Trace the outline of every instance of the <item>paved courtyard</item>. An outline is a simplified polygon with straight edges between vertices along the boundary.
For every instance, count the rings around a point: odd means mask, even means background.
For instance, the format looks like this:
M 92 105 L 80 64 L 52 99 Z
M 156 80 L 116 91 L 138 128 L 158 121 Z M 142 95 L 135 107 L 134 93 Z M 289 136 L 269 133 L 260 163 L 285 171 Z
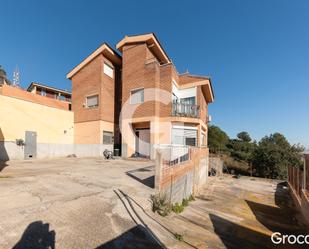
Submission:
M 149 197 L 153 192 L 153 163 L 123 160 L 116 160 L 106 161 L 101 158 L 92 159 L 67 158 L 63 159 L 7 162 L 8 166 L 3 169 L 0 174 L 0 249 L 13 248 L 23 249 L 42 248 L 114 248 L 110 245 L 118 244 L 119 248 L 123 247 L 122 243 L 129 246 L 138 245 L 133 248 L 158 248 L 157 243 L 151 240 L 143 227 L 135 223 L 126 207 L 125 197 L 130 196 L 144 208 L 149 208 Z
M 153 184 L 154 162 L 144 161 L 116 160 L 106 161 L 101 158 L 66 158 L 62 159 L 10 162 L 0 173 L 0 249 L 41 249 L 56 248 L 60 249 L 145 248 L 208 248 L 213 249 L 254 248 L 299 248 L 274 246 L 270 240 L 271 233 L 277 231 L 288 234 L 308 234 L 308 226 L 304 223 L 300 214 L 295 209 L 287 188 L 281 182 L 255 178 L 243 177 L 236 179 L 230 176 L 211 178 L 195 200 L 180 214 L 171 213 L 167 218 L 152 213 L 149 196 L 154 193 Z M 183 241 L 175 240 L 175 234 L 181 235 Z

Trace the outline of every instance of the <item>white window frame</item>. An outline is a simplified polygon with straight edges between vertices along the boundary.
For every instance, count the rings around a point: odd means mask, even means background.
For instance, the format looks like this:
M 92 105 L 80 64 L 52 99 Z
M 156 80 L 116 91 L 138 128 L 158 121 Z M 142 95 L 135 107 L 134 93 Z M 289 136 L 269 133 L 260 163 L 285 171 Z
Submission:
M 104 61 L 103 70 L 104 74 L 110 77 L 110 78 L 114 78 L 114 67 L 109 64 L 105 62 Z
M 85 107 L 88 109 L 98 108 L 99 104 L 99 94 L 94 94 L 86 96 Z M 91 106 L 89 108 L 88 103 L 88 98 L 95 97 L 96 95 L 97 99 L 97 105 Z
M 135 104 L 140 104 L 144 103 L 145 99 L 144 92 L 144 88 L 137 88 L 135 89 L 131 89 L 130 92 L 130 104 L 134 105 Z M 132 103 L 132 92 L 137 92 L 142 90 L 143 92 L 143 98 L 140 102 Z
M 198 146 L 198 136 L 197 131 L 198 133 L 198 128 L 196 127 L 191 126 L 177 125 L 172 125 L 171 134 L 171 143 L 177 145 L 181 145 L 186 146 L 186 140 L 187 136 L 185 136 L 185 130 L 189 130 L 196 131 L 196 137 L 194 137 L 195 139 L 195 146 Z M 175 143 L 175 139 L 173 131 L 173 129 L 181 130 L 183 133 L 181 137 L 182 138 L 182 142 L 180 143 Z
M 114 132 L 105 130 L 103 130 L 103 132 L 102 137 L 103 135 L 102 140 L 102 144 L 109 145 L 113 145 L 114 143 Z M 111 139 L 111 143 L 106 143 L 104 140 L 104 133 L 109 133 Z

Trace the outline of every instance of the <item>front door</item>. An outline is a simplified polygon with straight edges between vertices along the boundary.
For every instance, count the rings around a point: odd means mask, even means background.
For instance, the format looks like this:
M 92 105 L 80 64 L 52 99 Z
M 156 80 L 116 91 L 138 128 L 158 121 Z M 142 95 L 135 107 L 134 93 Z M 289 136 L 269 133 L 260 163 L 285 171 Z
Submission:
M 32 131 L 26 131 L 25 134 L 25 143 L 24 154 L 24 158 L 27 159 L 36 158 L 37 152 L 37 133 Z
M 136 136 L 136 140 L 135 144 L 136 152 L 139 154 L 137 155 L 148 157 L 150 156 L 150 129 L 138 129 L 140 130 L 136 130 L 135 134 Z

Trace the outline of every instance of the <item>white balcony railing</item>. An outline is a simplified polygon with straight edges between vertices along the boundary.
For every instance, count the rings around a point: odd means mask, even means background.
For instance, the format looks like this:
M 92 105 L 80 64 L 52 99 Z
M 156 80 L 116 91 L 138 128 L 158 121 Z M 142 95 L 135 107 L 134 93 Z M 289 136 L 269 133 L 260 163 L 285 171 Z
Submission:
M 199 117 L 199 107 L 198 105 L 194 105 L 190 104 L 181 103 L 174 101 L 172 104 L 172 116 L 190 117 L 197 118 Z

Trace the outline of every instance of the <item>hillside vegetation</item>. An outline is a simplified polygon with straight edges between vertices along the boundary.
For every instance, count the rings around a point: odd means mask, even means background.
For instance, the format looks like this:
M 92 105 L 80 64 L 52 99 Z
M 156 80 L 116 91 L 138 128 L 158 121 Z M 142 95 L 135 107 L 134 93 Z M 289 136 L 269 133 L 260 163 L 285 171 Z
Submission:
M 208 142 L 210 153 L 220 156 L 229 170 L 233 170 L 236 173 L 261 177 L 276 179 L 286 179 L 287 175 L 287 167 L 290 165 L 297 167 L 302 167 L 301 153 L 305 148 L 297 144 L 292 146 L 283 135 L 279 133 L 275 133 L 264 137 L 259 141 L 252 140 L 248 132 L 243 131 L 237 134 L 237 138 L 232 139 L 222 130 L 217 126 L 209 126 Z

